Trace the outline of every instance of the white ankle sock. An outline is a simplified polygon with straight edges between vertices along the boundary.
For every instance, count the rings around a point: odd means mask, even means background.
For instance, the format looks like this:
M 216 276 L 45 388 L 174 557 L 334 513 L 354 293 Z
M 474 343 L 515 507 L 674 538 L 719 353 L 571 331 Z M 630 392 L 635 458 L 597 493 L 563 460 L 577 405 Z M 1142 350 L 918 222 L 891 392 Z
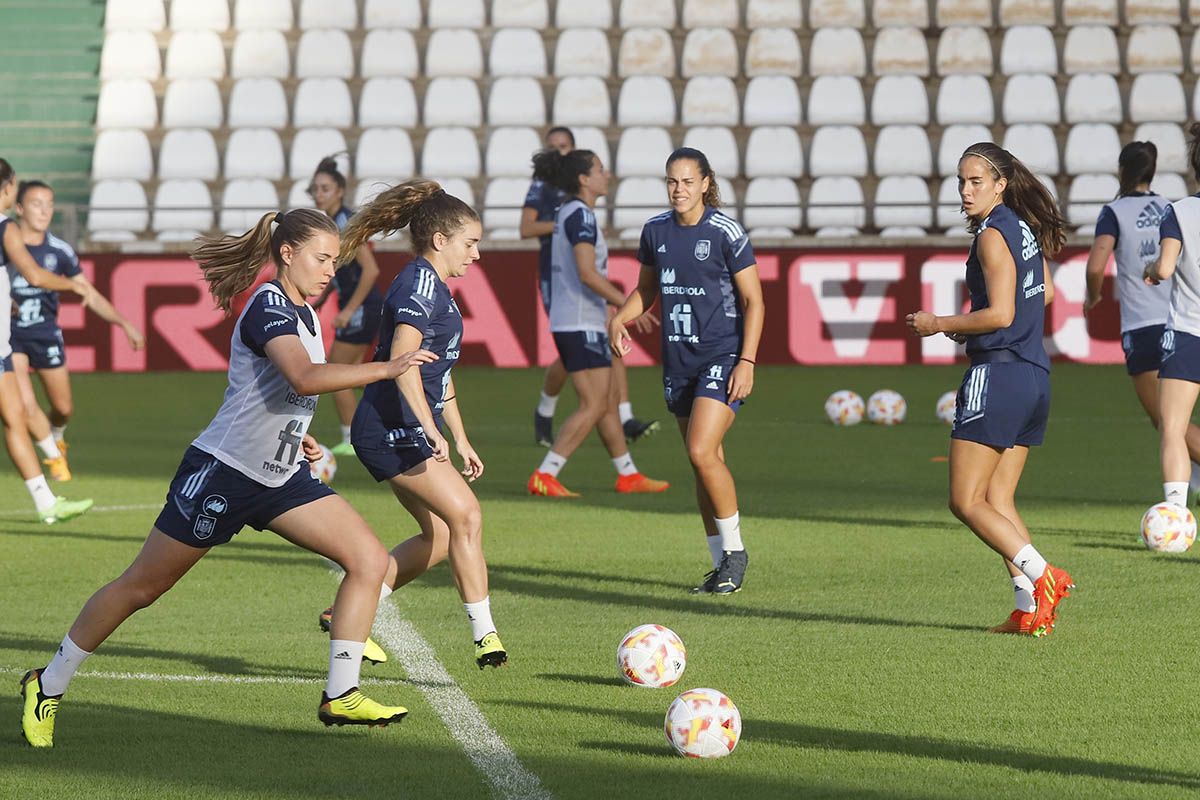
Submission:
M 56 502 L 56 497 L 49 487 L 44 475 L 40 474 L 24 482 L 32 498 L 36 508 L 39 512 L 47 510 L 53 507 Z
M 57 441 L 63 441 L 65 437 L 66 424 L 62 426 L 51 426 L 51 436 Z
M 623 424 L 633 418 L 632 406 L 631 402 L 621 402 L 618 407 L 620 420 Z
M 638 472 L 631 455 L 628 451 L 625 455 L 612 459 L 612 462 L 619 476 L 635 475 Z
M 555 413 L 558 400 L 558 396 L 547 395 L 544 391 L 540 393 L 540 397 L 536 412 L 539 416 L 552 418 Z
M 394 591 L 391 587 L 386 584 L 382 584 L 381 586 L 379 599 L 380 603 L 387 599 Z
M 719 534 L 714 536 L 706 536 L 706 541 L 712 561 L 713 569 L 718 569 L 723 555 L 722 538 Z
M 713 517 L 715 522 L 724 551 L 741 551 L 745 549 L 742 541 L 740 529 L 740 514 L 736 511 L 731 517 L 723 519 Z
M 1045 560 L 1031 544 L 1027 544 L 1020 549 L 1012 559 L 1012 563 L 1032 582 L 1036 582 L 1043 574 L 1047 564 Z
M 346 640 L 330 640 L 329 672 L 325 692 L 326 696 L 331 699 L 338 697 L 359 684 L 361 664 L 365 643 Z
M 547 452 L 538 471 L 551 475 L 552 477 L 556 477 L 567 462 L 567 458 L 559 455 L 552 450 Z
M 479 642 L 487 634 L 496 631 L 490 609 L 490 597 L 486 597 L 482 600 L 474 603 L 463 603 L 464 607 L 471 625 L 473 641 Z
M 1034 587 L 1032 581 L 1024 575 L 1011 578 L 1015 593 L 1015 606 L 1016 610 L 1028 613 L 1036 610 L 1036 603 L 1033 596 Z
M 351 425 L 341 425 L 340 428 L 341 428 L 342 442 L 345 443 L 349 443 L 351 440 Z
M 1179 481 L 1181 482 L 1164 482 L 1163 485 L 1165 501 L 1187 507 L 1188 482 Z
M 55 655 L 41 674 L 39 679 L 43 693 L 50 695 L 61 695 L 65 692 L 74 674 L 91 653 L 80 648 L 73 642 L 68 634 L 63 640 Z
M 61 453 L 53 436 L 51 435 L 37 442 L 37 445 L 47 459 L 56 459 L 61 457 Z

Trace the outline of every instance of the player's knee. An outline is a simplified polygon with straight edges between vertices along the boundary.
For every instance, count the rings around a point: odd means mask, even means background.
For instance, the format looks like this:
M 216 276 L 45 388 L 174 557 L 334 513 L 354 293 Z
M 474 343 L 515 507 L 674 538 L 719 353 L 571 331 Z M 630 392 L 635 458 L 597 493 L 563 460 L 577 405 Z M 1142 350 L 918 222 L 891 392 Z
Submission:
M 165 579 L 147 576 L 134 576 L 126 575 L 120 579 L 122 594 L 134 610 L 144 609 L 154 603 L 174 585 L 174 581 Z
M 378 540 L 372 535 L 369 541 L 365 541 L 354 549 L 345 559 L 346 563 L 340 564 L 347 573 L 372 583 L 382 583 L 387 571 L 389 556 L 388 552 Z
M 60 426 L 65 425 L 73 414 L 73 401 L 68 400 L 56 402 L 52 410 L 50 416 L 53 423 Z
M 699 442 L 688 441 L 687 446 L 687 450 L 689 459 L 694 469 L 699 470 L 709 469 L 715 467 L 720 461 L 717 450 Z
M 481 535 L 482 527 L 482 513 L 478 503 L 466 503 L 456 511 L 451 528 L 453 534 L 460 537 L 464 536 L 473 539 L 477 538 Z
M 961 521 L 968 522 L 975 504 L 973 498 L 963 495 L 951 494 L 949 498 L 948 506 L 953 515 Z

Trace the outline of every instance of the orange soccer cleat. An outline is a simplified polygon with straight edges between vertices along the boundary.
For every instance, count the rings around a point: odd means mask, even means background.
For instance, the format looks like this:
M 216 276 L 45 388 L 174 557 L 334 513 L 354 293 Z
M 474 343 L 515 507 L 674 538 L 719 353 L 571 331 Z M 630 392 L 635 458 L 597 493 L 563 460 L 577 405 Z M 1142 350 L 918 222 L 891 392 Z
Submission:
M 1072 577 L 1064 570 L 1048 565 L 1042 575 L 1034 584 L 1034 597 L 1037 605 L 1031 625 L 1031 634 L 1036 637 L 1044 636 L 1050 632 L 1056 621 L 1058 605 L 1070 595 L 1070 590 L 1075 587 Z
M 536 470 L 531 476 L 527 484 L 529 494 L 548 497 L 579 497 L 579 493 L 571 492 L 562 485 L 555 476 Z
M 1025 635 L 1032 635 L 1032 626 L 1035 616 L 1035 612 L 1026 612 L 1019 610 L 1014 610 L 1005 622 L 989 629 L 990 633 Z
M 615 485 L 615 490 L 619 493 L 660 493 L 665 491 L 670 487 L 668 482 L 649 478 L 638 471 L 630 475 L 619 475 Z

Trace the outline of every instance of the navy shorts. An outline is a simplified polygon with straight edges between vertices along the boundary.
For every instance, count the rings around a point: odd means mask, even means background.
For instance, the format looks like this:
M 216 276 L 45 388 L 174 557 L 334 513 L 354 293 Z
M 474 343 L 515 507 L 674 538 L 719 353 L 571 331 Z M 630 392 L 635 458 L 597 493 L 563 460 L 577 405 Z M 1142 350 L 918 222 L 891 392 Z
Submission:
M 1122 336 L 1122 343 L 1128 375 L 1132 375 L 1159 370 L 1162 363 L 1162 337 L 1165 329 L 1165 325 L 1153 325 L 1127 331 Z
M 376 410 L 368 403 L 360 403 L 353 419 L 351 430 L 351 442 L 360 461 L 377 482 L 382 482 L 409 471 L 433 457 L 433 451 L 421 426 L 388 428 L 381 420 Z
M 246 525 L 262 531 L 281 514 L 335 493 L 315 477 L 305 465 L 283 485 L 275 488 L 267 487 L 195 447 L 188 447 L 168 491 L 165 505 L 154 526 L 171 538 L 193 547 L 204 548 L 227 543 Z
M 382 319 L 382 300 L 373 300 L 369 295 L 367 300 L 355 311 L 346 327 L 335 329 L 335 341 L 351 344 L 369 344 L 376 338 Z
M 1026 446 L 1040 445 L 1043 441 L 1048 419 L 1050 400 L 1049 373 L 1042 367 L 1020 360 L 992 363 L 975 363 L 967 371 L 956 398 L 955 418 L 951 437 L 1006 449 L 1017 445 Z
M 52 333 L 32 336 L 24 335 L 13 335 L 11 341 L 13 351 L 27 356 L 31 368 L 38 370 L 58 368 L 65 366 L 65 346 L 61 331 Z
M 605 333 L 593 331 L 573 331 L 571 332 L 553 332 L 553 338 L 565 370 L 569 373 L 590 369 L 611 367 L 611 357 L 608 338 Z
M 14 368 L 11 354 L 0 359 L 0 376 L 6 372 L 10 373 L 14 371 Z
M 1200 337 L 1168 329 L 1163 332 L 1161 340 L 1162 362 L 1159 372 L 1159 378 L 1168 378 L 1200 383 Z
M 674 376 L 664 375 L 664 396 L 668 410 L 678 418 L 690 417 L 695 399 L 699 397 L 708 397 L 727 405 L 736 413 L 743 401 L 730 403 L 728 397 L 729 380 L 733 369 L 739 360 L 737 354 L 727 354 L 715 358 L 704 365 L 695 374 Z

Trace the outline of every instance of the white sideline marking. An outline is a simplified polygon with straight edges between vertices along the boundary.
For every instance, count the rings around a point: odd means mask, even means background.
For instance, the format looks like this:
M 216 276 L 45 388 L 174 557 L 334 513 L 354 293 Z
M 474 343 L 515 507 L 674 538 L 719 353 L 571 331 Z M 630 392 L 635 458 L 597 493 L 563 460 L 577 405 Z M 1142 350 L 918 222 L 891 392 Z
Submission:
M 124 505 L 94 506 L 86 513 L 95 513 L 150 510 L 161 509 L 162 503 L 156 504 L 134 504 Z M 0 511 L 0 517 L 25 517 L 36 518 L 36 511 L 31 507 L 18 510 L 6 510 Z
M 74 677 L 128 681 L 167 683 L 260 684 L 287 684 L 324 685 L 324 678 L 312 678 L 295 675 L 263 676 L 257 675 L 201 674 L 196 675 L 135 672 L 81 671 Z M 363 678 L 363 684 L 406 685 L 407 681 L 395 679 L 383 679 Z M 22 668 L 0 667 L 0 674 L 14 674 L 23 675 L 26 670 Z

